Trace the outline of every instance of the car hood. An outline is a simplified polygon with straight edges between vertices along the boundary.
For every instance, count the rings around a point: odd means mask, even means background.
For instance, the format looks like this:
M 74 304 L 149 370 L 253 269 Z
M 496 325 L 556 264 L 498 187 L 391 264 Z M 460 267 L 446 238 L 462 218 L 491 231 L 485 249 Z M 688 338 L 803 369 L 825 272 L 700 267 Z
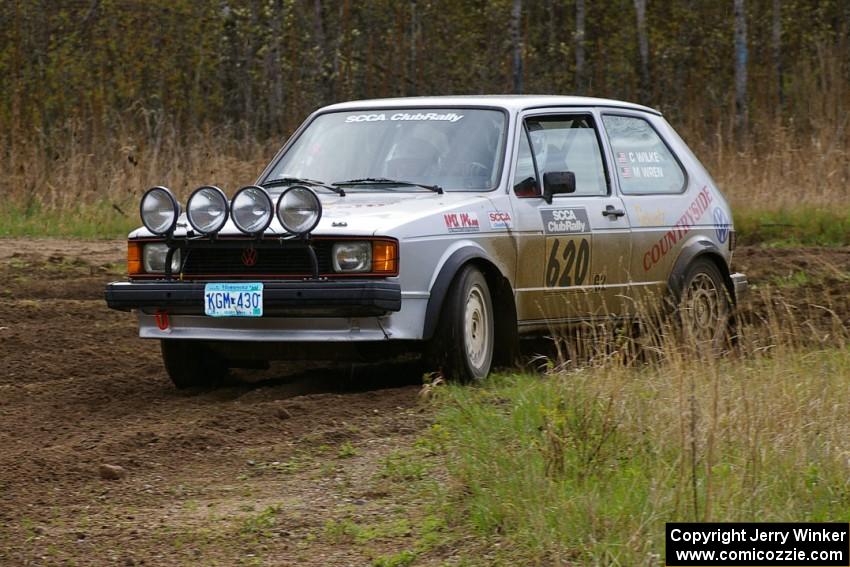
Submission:
M 491 202 L 484 193 L 458 192 L 441 193 L 391 190 L 387 191 L 373 191 L 347 190 L 345 197 L 332 194 L 318 193 L 323 209 L 322 219 L 312 234 L 317 235 L 393 235 L 393 231 L 404 225 L 436 215 L 464 209 L 485 207 Z M 178 220 L 175 236 L 184 236 L 190 228 L 184 212 Z M 242 234 L 229 219 L 219 234 L 223 236 L 236 236 Z M 266 231 L 267 235 L 286 234 L 276 217 Z M 131 233 L 130 238 L 153 236 L 146 229 L 141 228 Z M 419 224 L 427 233 L 437 228 L 435 223 Z
M 345 197 L 329 196 L 322 196 L 323 212 L 322 220 L 316 230 L 315 234 L 388 234 L 403 225 L 429 217 L 452 211 L 489 203 L 489 199 L 484 194 L 467 192 L 438 194 L 434 193 L 387 192 L 373 193 L 348 192 Z

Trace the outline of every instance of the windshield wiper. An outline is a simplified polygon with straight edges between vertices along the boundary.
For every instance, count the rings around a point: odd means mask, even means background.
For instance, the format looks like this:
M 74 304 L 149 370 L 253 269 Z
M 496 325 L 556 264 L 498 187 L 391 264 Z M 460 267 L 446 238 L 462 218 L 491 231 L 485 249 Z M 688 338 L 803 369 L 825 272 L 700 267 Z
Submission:
M 284 177 L 264 181 L 260 185 L 263 187 L 271 187 L 296 184 L 302 184 L 311 186 L 320 187 L 330 190 L 341 196 L 345 196 L 345 191 L 341 188 L 326 184 L 320 181 L 305 178 L 291 177 Z
M 344 181 L 333 182 L 332 185 L 337 186 L 373 185 L 395 185 L 411 187 L 420 187 L 441 194 L 445 193 L 444 192 L 441 186 L 435 185 L 429 185 L 406 181 L 383 178 L 377 178 L 369 177 L 367 178 L 355 179 Z

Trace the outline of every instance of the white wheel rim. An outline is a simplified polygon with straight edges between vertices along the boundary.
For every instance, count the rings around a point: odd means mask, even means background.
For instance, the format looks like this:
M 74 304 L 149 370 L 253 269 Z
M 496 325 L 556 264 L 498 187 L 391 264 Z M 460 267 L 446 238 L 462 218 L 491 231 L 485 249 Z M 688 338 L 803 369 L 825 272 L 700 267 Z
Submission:
M 484 290 L 476 283 L 471 288 L 468 294 L 465 309 L 464 319 L 465 343 L 468 361 L 476 369 L 480 369 L 484 366 L 490 350 L 491 337 L 491 320 L 484 294 Z
M 699 341 L 712 340 L 718 332 L 722 325 L 721 300 L 720 293 L 711 277 L 704 273 L 699 273 L 692 280 L 688 290 L 685 310 L 690 331 L 693 337 Z

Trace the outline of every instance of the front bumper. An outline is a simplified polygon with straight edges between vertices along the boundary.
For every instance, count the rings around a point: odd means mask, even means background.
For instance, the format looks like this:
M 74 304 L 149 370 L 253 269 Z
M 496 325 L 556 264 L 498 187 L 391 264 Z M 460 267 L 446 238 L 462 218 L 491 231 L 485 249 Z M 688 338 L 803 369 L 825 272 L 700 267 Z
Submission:
M 401 307 L 401 291 L 399 283 L 371 280 L 328 280 L 322 281 L 263 281 L 263 312 L 266 317 L 356 317 L 377 316 L 399 311 Z M 106 285 L 105 298 L 109 308 L 126 311 L 136 309 L 149 314 L 164 310 L 172 315 L 204 315 L 204 282 L 157 281 L 153 282 L 114 282 Z
M 746 298 L 749 292 L 749 284 L 746 275 L 742 273 L 735 273 L 730 276 L 733 286 L 734 298 L 737 304 Z

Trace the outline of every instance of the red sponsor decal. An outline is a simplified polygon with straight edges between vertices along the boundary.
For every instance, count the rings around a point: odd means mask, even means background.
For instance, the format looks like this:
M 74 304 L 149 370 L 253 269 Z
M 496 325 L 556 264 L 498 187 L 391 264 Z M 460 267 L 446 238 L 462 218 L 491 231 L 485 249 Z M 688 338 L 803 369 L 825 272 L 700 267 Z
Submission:
M 462 213 L 450 213 L 444 214 L 444 221 L 445 225 L 450 232 L 470 232 L 479 230 L 479 222 L 476 213 L 468 212 Z
M 672 229 L 667 232 L 644 253 L 642 265 L 645 271 L 649 271 L 654 266 L 687 235 L 699 219 L 704 215 L 713 199 L 712 193 L 705 186 L 697 195 L 686 210 L 675 224 Z

